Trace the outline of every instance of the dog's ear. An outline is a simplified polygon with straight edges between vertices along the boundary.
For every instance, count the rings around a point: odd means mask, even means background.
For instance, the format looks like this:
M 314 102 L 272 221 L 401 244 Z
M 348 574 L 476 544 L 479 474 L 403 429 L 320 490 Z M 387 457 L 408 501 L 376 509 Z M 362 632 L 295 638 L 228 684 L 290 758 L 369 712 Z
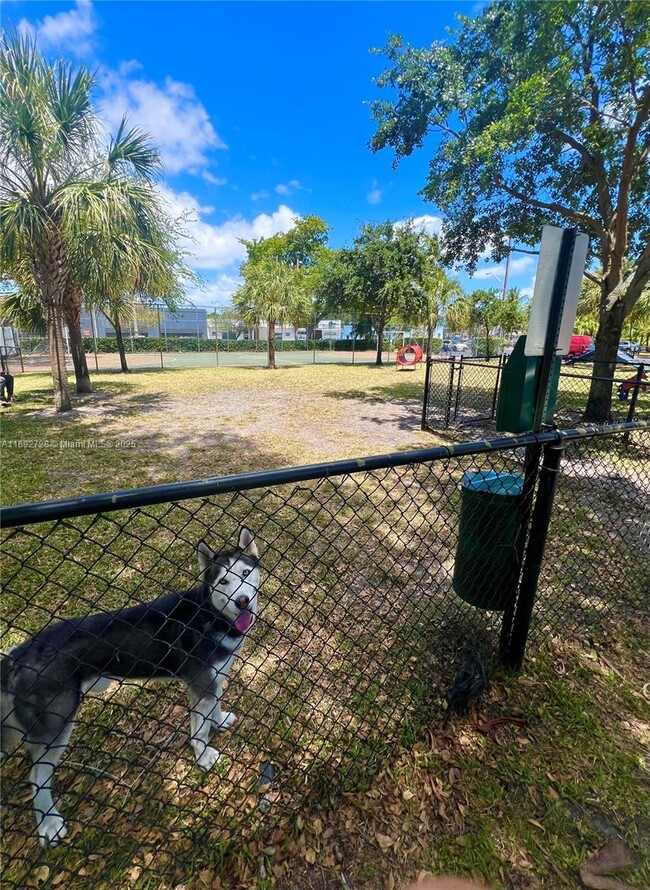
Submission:
M 200 576 L 202 580 L 205 572 L 211 563 L 215 555 L 215 554 L 205 542 L 200 542 L 197 551 Z
M 238 547 L 244 554 L 254 559 L 259 559 L 259 553 L 252 534 L 247 528 L 242 527 L 240 533 Z

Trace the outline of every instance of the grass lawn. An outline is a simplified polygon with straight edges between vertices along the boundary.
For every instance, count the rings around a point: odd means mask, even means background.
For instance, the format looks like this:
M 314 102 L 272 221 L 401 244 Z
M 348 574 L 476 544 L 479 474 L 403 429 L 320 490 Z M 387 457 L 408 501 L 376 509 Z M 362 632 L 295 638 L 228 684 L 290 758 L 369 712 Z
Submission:
M 583 632 L 584 621 L 608 610 L 612 583 L 631 585 L 644 569 L 643 491 L 645 452 L 568 454 L 541 586 L 534 645 L 519 679 L 496 671 L 479 705 L 480 719 L 455 717 L 446 727 L 443 695 L 466 653 L 493 651 L 500 619 L 465 605 L 450 590 L 458 517 L 458 481 L 469 464 L 460 460 L 227 496 L 67 521 L 3 534 L 3 650 L 56 616 L 81 614 L 155 596 L 161 587 L 192 583 L 196 541 L 230 539 L 245 521 L 263 540 L 263 612 L 227 693 L 242 721 L 218 740 L 225 761 L 207 776 L 194 767 L 187 739 L 187 706 L 182 689 L 128 684 L 88 700 L 56 779 L 56 796 L 70 822 L 71 839 L 47 854 L 35 846 L 23 757 L 12 758 L 5 775 L 3 886 L 148 889 L 241 888 L 292 890 L 392 890 L 424 873 L 479 874 L 500 890 L 579 887 L 578 868 L 585 855 L 615 836 L 624 839 L 637 859 L 624 879 L 640 888 L 650 886 L 647 753 L 650 736 L 648 628 L 631 609 L 624 624 Z M 304 366 L 277 370 L 229 368 L 95 375 L 96 393 L 75 399 L 75 412 L 63 418 L 51 411 L 48 377 L 32 374 L 16 379 L 19 402 L 3 414 L 2 502 L 8 504 L 430 446 L 439 440 L 419 430 L 424 372 L 396 372 L 393 367 Z M 486 720 L 513 715 L 526 719 L 523 726 L 506 723 L 483 732 Z M 490 457 L 490 467 L 519 466 L 519 455 Z M 611 482 L 628 474 L 640 481 L 616 494 Z M 267 762 L 274 764 L 275 779 L 260 789 Z M 545 633 L 551 619 L 562 638 Z
M 439 440 L 420 430 L 424 370 L 396 371 L 393 364 L 379 369 L 369 366 L 308 366 L 280 368 L 272 372 L 262 368 L 211 368 L 93 374 L 95 393 L 74 398 L 75 410 L 64 417 L 55 415 L 51 406 L 51 380 L 47 374 L 28 374 L 17 377 L 16 393 L 20 401 L 2 414 L 3 451 L 2 500 L 3 505 L 102 491 L 390 452 L 439 444 Z M 35 447 L 15 447 L 26 439 Z M 131 447 L 117 447 L 120 442 L 127 442 Z

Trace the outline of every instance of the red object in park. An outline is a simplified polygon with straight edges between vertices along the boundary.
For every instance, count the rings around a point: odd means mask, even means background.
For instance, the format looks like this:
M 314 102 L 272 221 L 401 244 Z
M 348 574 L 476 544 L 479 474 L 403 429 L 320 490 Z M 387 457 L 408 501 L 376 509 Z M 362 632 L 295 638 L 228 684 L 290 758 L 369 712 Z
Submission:
M 592 337 L 587 335 L 579 335 L 575 334 L 571 336 L 569 350 L 567 357 L 579 356 L 592 347 L 593 344 Z
M 397 352 L 396 357 L 396 368 L 401 368 L 410 367 L 414 369 L 417 364 L 422 361 L 423 356 L 423 352 L 420 346 L 414 344 L 401 347 Z

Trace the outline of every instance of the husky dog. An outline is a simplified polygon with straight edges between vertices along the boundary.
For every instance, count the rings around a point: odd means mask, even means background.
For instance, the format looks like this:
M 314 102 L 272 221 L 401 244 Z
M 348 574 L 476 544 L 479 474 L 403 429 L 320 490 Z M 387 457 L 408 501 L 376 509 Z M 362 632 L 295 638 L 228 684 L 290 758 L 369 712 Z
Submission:
M 42 846 L 55 846 L 67 833 L 63 818 L 54 806 L 50 788 L 51 777 L 68 743 L 80 703 L 85 693 L 104 691 L 114 680 L 183 680 L 188 687 L 190 707 L 190 741 L 199 766 L 208 770 L 219 760 L 219 752 L 208 744 L 211 730 L 225 730 L 235 722 L 235 714 L 221 710 L 222 685 L 257 616 L 259 579 L 258 552 L 252 533 L 242 527 L 237 548 L 214 553 L 204 542 L 198 545 L 200 585 L 186 592 L 164 595 L 150 603 L 76 619 L 64 620 L 46 628 L 1 656 L 1 747 L 3 756 L 22 742 L 27 746 L 33 763 L 30 775 L 38 837 Z

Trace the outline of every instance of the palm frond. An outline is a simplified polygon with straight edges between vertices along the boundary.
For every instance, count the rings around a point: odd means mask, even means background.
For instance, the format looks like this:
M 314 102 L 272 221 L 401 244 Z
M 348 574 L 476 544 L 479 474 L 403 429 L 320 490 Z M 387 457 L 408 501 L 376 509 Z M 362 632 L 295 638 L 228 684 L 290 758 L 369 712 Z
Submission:
M 158 150 L 151 144 L 147 135 L 135 128 L 127 129 L 127 121 L 124 117 L 121 122 L 116 135 L 111 141 L 108 149 L 107 162 L 110 172 L 129 172 L 142 179 L 151 179 L 158 175 L 162 172 L 162 162 Z
M 47 333 L 47 326 L 43 315 L 42 306 L 36 289 L 30 292 L 20 289 L 12 293 L 0 295 L 0 316 L 3 321 L 8 321 L 11 325 L 36 336 L 44 337 Z

